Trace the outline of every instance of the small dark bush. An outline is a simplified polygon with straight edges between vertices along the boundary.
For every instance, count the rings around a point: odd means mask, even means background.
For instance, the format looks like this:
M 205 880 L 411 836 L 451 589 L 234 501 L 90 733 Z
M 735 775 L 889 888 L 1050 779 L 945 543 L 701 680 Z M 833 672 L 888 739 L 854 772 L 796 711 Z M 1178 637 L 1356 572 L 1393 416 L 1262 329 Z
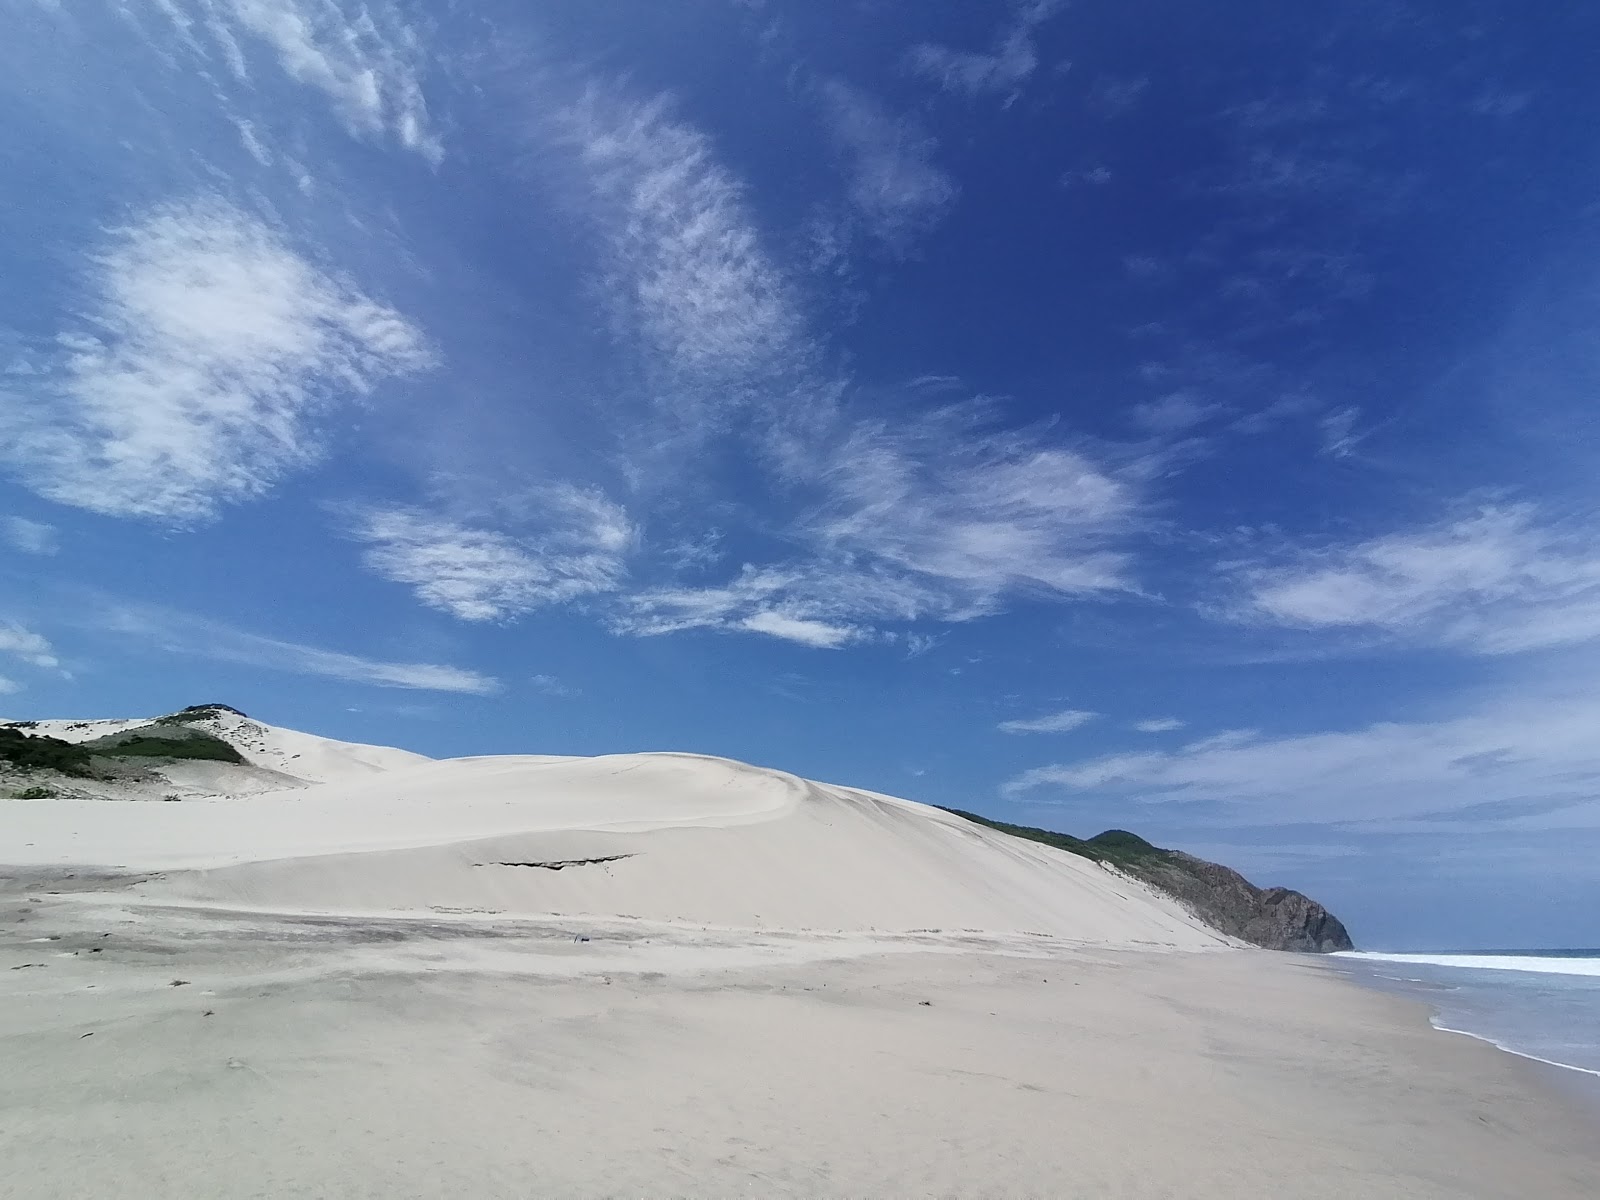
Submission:
M 17 793 L 16 799 L 29 800 L 39 800 L 56 798 L 57 792 L 47 787 L 35 785 L 28 787 Z

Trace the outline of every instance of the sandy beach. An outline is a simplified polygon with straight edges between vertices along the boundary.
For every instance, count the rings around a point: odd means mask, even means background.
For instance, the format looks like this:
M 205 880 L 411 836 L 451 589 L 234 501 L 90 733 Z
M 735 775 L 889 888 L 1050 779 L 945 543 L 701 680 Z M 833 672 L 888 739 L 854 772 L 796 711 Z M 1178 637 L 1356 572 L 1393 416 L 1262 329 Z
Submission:
M 1360 990 L 1311 963 L 1266 952 L 1161 953 L 1075 947 L 1046 938 L 754 934 L 625 921 L 294 918 L 175 909 L 135 910 L 82 894 L 7 898 L 3 965 L 42 964 L 0 973 L 0 1051 L 7 1065 L 0 1152 L 6 1196 L 529 1196 L 775 1195 L 1173 1197 L 1588 1197 L 1600 1193 L 1600 1163 L 1591 1129 L 1541 1089 L 1526 1065 L 1487 1046 L 1433 1032 L 1415 1005 Z
M 0 1194 L 16 1197 L 862 1196 L 1579 1198 L 1600 1194 L 1594 1127 L 1519 1059 L 1431 1029 L 1419 1005 L 1359 989 L 1319 960 L 1244 948 L 1206 928 L 1175 902 L 1102 865 L 905 801 L 689 754 L 425 761 L 326 741 L 285 755 L 291 731 L 231 730 L 260 770 L 305 772 L 291 789 L 164 801 L 61 798 L 0 804 L 0 1107 Z

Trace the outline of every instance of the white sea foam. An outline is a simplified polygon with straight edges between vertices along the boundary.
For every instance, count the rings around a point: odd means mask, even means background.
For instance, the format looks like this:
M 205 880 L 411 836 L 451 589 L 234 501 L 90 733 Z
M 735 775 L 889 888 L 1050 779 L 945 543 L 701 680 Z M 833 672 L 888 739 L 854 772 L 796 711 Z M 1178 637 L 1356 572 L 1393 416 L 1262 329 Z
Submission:
M 1519 1057 L 1554 1067 L 1592 1076 L 1600 1077 L 1600 1070 L 1563 1062 L 1533 1054 L 1516 1048 L 1499 1039 L 1483 1034 L 1442 1024 L 1436 1016 L 1431 1022 L 1437 1031 L 1465 1036 L 1490 1044 L 1503 1051 Z
M 1351 951 L 1338 953 L 1335 957 L 1362 961 L 1433 966 L 1458 969 L 1512 971 L 1539 974 L 1600 977 L 1600 958 L 1588 958 L 1518 955 L 1396 954 Z

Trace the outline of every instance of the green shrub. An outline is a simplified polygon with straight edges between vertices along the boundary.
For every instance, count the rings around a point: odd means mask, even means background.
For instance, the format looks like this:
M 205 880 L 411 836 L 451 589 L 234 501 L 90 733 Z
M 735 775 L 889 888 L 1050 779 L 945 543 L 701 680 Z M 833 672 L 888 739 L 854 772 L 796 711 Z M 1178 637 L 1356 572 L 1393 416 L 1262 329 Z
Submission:
M 45 735 L 30 735 L 12 727 L 0 727 L 0 759 L 12 763 L 25 770 L 53 769 L 69 775 L 88 776 L 93 774 L 90 753 L 82 746 Z
M 197 732 L 181 737 L 170 737 L 133 734 L 124 737 L 112 744 L 96 745 L 95 754 L 111 757 L 146 757 L 219 761 L 242 764 L 245 760 L 231 744 L 219 738 Z
M 55 790 L 41 786 L 35 785 L 27 787 L 18 793 L 15 798 L 23 800 L 39 800 L 56 798 L 58 794 Z

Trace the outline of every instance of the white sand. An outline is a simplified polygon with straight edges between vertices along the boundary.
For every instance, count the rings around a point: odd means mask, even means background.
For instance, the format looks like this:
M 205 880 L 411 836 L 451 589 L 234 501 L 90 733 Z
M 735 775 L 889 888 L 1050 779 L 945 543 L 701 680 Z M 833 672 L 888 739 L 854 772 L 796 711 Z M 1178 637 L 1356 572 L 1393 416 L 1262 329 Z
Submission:
M 1600 1163 L 1582 1127 L 1509 1055 L 1428 1029 L 1419 1012 L 1279 955 L 1232 949 L 1168 899 L 1092 862 L 991 832 L 928 807 L 717 759 L 665 754 L 429 760 L 379 748 L 350 747 L 250 723 L 253 762 L 275 773 L 297 766 L 332 782 L 262 794 L 167 803 L 50 800 L 0 803 L 0 1139 L 0 1196 L 1028 1195 L 1102 1197 L 1591 1197 L 1600 1194 Z
M 298 919 L 131 909 L 79 896 L 11 906 L 0 965 L 46 964 L 0 974 L 0 1195 L 55 1197 L 1018 1196 L 1105 1198 L 1590 1199 L 1600 1193 L 1594 1132 L 1540 1093 L 1513 1056 L 1429 1030 L 1420 1011 L 1268 952 L 1174 953 L 1071 949 L 1049 939 L 728 934 L 630 922 Z
M 139 886 L 142 896 L 285 911 L 400 912 L 446 907 L 517 913 L 620 915 L 728 926 L 836 930 L 952 928 L 1034 932 L 1116 945 L 1218 947 L 1224 941 L 1166 898 L 1080 857 L 1007 837 L 927 806 L 826 785 L 725 760 L 670 753 L 582 759 L 514 756 L 425 762 L 346 782 L 251 796 L 160 804 L 57 800 L 0 805 L 0 841 L 14 865 L 74 864 L 166 872 L 166 878 Z M 498 864 L 612 859 L 555 869 Z

